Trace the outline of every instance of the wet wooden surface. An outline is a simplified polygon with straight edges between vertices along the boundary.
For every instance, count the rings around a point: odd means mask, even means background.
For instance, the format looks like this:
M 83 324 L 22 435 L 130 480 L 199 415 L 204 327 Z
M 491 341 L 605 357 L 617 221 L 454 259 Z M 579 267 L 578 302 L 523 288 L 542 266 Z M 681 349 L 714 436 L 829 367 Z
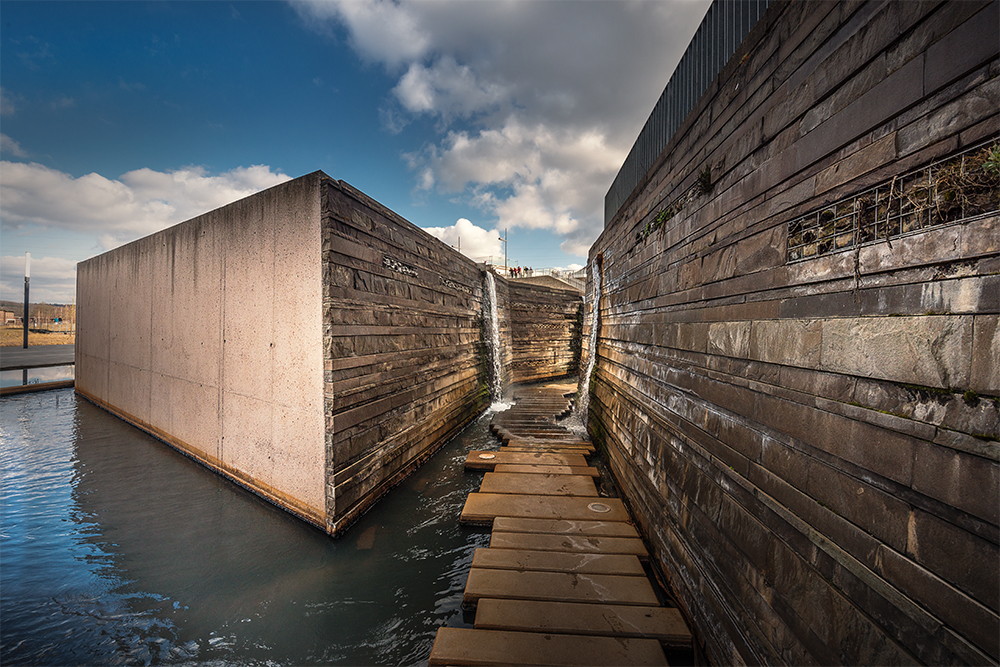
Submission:
M 469 472 L 486 471 L 479 492 L 469 494 L 460 518 L 463 523 L 492 527 L 490 547 L 476 549 L 463 597 L 464 607 L 476 609 L 474 628 L 439 628 L 429 665 L 599 665 L 667 665 L 663 647 L 691 645 L 691 636 L 678 609 L 663 606 L 642 562 L 649 555 L 620 498 L 599 496 L 600 471 L 586 460 L 595 455 L 592 444 L 558 423 L 569 411 L 575 384 L 551 383 L 515 387 L 515 406 L 494 416 L 491 430 L 502 444 L 497 451 L 471 451 L 464 465 Z

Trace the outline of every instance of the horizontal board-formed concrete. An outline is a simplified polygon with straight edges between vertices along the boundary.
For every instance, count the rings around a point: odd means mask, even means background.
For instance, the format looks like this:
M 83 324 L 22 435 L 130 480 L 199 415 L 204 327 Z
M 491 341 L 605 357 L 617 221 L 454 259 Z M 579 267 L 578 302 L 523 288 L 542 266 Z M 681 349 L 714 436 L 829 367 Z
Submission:
M 590 288 L 599 275 L 603 290 L 587 427 L 607 450 L 608 461 L 665 576 L 713 663 L 990 664 L 1000 661 L 1000 553 L 998 549 L 1000 396 L 1000 227 L 998 178 L 983 167 L 1000 134 L 1000 13 L 997 2 L 829 2 L 774 2 L 701 99 L 639 187 L 591 249 Z

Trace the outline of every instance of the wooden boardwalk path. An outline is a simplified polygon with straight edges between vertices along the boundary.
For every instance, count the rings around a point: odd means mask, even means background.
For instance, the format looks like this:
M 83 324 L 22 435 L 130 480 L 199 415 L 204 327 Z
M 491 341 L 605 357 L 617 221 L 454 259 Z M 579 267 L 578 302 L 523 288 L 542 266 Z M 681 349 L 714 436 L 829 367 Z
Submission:
M 641 563 L 649 556 L 620 499 L 600 497 L 596 483 L 600 472 L 586 461 L 594 452 L 592 444 L 558 425 L 556 420 L 569 412 L 574 384 L 550 383 L 515 388 L 514 407 L 494 415 L 490 429 L 503 444 L 499 451 L 472 451 L 466 459 L 466 470 L 486 471 L 479 492 L 470 494 L 460 517 L 463 523 L 492 527 L 490 547 L 476 549 L 464 594 L 463 605 L 475 609 L 474 628 L 439 628 L 429 660 L 429 665 L 667 665 L 663 647 L 690 646 L 691 635 L 678 610 L 662 606 Z

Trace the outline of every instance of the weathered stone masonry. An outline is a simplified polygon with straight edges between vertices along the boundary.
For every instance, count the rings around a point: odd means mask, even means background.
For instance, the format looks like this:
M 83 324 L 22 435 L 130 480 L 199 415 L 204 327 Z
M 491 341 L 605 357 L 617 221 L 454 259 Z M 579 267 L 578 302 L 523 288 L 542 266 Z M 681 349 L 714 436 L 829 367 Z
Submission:
M 489 403 L 482 349 L 481 323 L 482 271 L 476 264 L 346 184 L 328 179 L 323 187 L 324 335 L 324 390 L 328 470 L 327 515 L 335 518 L 330 532 L 338 532 L 398 480 L 430 455 L 445 439 L 458 431 Z
M 777 2 L 769 8 L 591 250 L 603 259 L 601 321 L 589 421 L 667 577 L 713 663 L 992 664 L 1000 659 L 998 400 L 1000 393 L 1000 221 L 996 191 L 957 217 L 944 186 L 927 195 L 907 176 L 963 153 L 978 166 L 1000 132 L 1000 15 L 997 2 Z M 896 197 L 893 210 L 868 208 L 864 194 L 876 185 Z M 895 228 L 865 232 L 865 215 L 892 215 Z M 812 237 L 801 236 L 803 215 L 818 220 Z M 858 209 L 839 218 L 844 202 Z
M 81 263 L 78 267 L 77 392 L 238 483 L 332 534 L 338 534 L 489 404 L 482 322 L 483 268 L 348 185 L 317 171 Z M 517 305 L 508 305 L 508 281 L 497 279 L 506 365 L 520 365 L 519 380 L 561 375 L 576 366 L 574 359 L 553 350 L 558 344 L 570 347 L 580 300 L 576 293 L 517 288 Z M 510 343 L 540 322 L 552 332 L 539 355 Z

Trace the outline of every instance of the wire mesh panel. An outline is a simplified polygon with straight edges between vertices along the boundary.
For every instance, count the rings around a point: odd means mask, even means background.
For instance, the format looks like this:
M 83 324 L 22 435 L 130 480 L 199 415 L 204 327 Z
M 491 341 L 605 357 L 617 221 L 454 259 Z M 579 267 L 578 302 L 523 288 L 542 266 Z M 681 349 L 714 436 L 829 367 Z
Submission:
M 788 222 L 787 261 L 792 262 L 806 260 L 875 241 L 887 241 L 932 227 L 957 222 L 1000 211 L 1000 146 L 997 139 L 992 139 L 948 158 L 903 175 Z
M 662 93 L 605 198 L 605 225 L 611 220 L 662 151 L 708 87 L 722 69 L 767 8 L 772 0 L 714 0 Z

